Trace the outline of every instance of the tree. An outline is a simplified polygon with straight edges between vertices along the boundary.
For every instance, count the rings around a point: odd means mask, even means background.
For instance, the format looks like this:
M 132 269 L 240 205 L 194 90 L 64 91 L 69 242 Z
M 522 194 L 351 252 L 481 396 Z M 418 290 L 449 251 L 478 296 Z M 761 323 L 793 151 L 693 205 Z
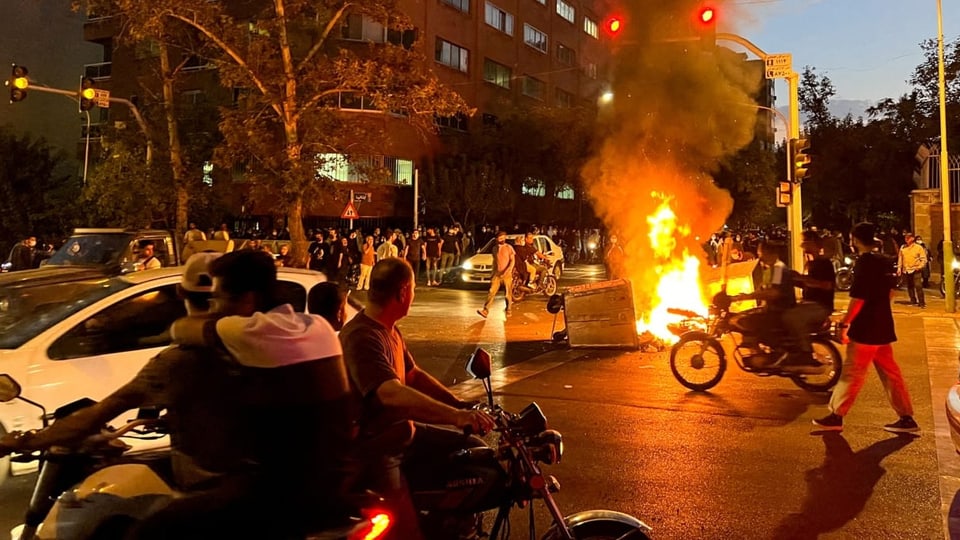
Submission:
M 764 148 L 760 141 L 756 139 L 746 147 L 722 161 L 718 170 L 712 177 L 718 186 L 729 191 L 734 201 L 733 211 L 727 221 L 733 223 L 746 223 L 756 226 L 763 226 L 772 224 L 783 219 L 782 212 L 777 209 L 775 195 L 777 184 L 781 179 L 785 180 L 781 165 L 785 161 L 784 148 L 777 152 Z
M 460 97 L 443 87 L 429 69 L 419 48 L 406 46 L 404 31 L 413 29 L 391 0 L 274 0 L 242 5 L 204 0 L 109 0 L 110 5 L 122 14 L 136 35 L 149 36 L 173 23 L 198 33 L 214 50 L 209 58 L 217 65 L 221 85 L 245 92 L 235 108 L 221 108 L 223 142 L 218 149 L 217 161 L 227 168 L 242 165 L 247 179 L 267 189 L 284 209 L 294 246 L 306 241 L 303 228 L 304 202 L 310 196 L 322 197 L 324 179 L 319 173 L 325 153 L 350 153 L 376 148 L 382 139 L 382 123 L 357 121 L 357 116 L 384 116 L 391 111 L 402 115 L 412 132 L 430 131 L 435 115 L 449 116 L 469 111 Z M 346 48 L 336 41 L 337 33 L 349 15 L 382 25 L 393 39 L 389 42 Z M 343 95 L 361 98 L 371 105 L 365 112 L 347 113 L 338 108 Z
M 72 228 L 83 213 L 78 201 L 80 197 L 80 179 L 68 172 L 72 166 L 63 151 L 56 151 L 43 139 L 34 139 L 27 135 L 18 136 L 11 129 L 4 127 L 0 129 L 0 240 L 0 257 L 4 260 L 12 244 L 30 235 L 34 235 L 53 243 Z
M 492 159 L 489 154 L 485 156 L 468 153 L 437 155 L 424 183 L 423 195 L 428 204 L 444 211 L 452 223 L 460 222 L 467 230 L 471 230 L 474 223 L 486 221 L 492 216 L 512 211 L 515 200 L 509 178 L 500 166 L 498 160 Z
M 169 168 L 155 162 L 147 164 L 144 146 L 131 142 L 119 134 L 106 134 L 102 142 L 102 154 L 88 176 L 88 181 L 83 191 L 83 200 L 90 211 L 86 217 L 87 225 L 118 226 L 137 228 L 149 227 L 157 223 L 166 223 L 168 218 L 174 214 L 176 200 L 169 197 L 173 187 Z
M 801 111 L 807 115 L 806 125 L 808 133 L 828 127 L 835 119 L 829 109 L 829 102 L 836 92 L 831 80 L 826 75 L 817 76 L 815 68 L 805 65 L 801 78 L 798 94 Z

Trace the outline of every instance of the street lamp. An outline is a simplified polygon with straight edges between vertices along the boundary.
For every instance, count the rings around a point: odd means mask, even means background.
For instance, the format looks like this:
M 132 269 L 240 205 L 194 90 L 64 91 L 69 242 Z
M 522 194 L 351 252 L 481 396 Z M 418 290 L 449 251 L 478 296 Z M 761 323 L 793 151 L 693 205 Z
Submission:
M 953 247 L 951 225 L 951 205 L 949 185 L 949 157 L 947 143 L 946 103 L 946 93 L 944 55 L 942 0 L 937 0 L 938 42 L 939 105 L 940 111 L 940 190 L 943 218 L 943 260 L 942 279 L 945 285 L 946 303 L 946 311 L 952 313 L 956 311 L 956 300 L 952 275 Z
M 608 104 L 612 102 L 614 98 L 614 94 L 613 92 L 608 90 L 601 94 L 600 98 L 600 102 L 604 104 Z

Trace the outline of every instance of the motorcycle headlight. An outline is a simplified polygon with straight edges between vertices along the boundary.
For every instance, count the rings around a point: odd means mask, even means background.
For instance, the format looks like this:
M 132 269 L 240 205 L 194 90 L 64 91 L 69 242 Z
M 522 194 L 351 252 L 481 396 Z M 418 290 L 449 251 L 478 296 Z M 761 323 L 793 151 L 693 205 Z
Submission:
M 462 264 L 462 268 L 465 270 L 472 270 L 474 267 L 471 261 L 467 260 Z
M 590 250 L 596 249 L 597 245 L 595 242 L 590 242 L 587 244 L 587 248 Z
M 546 430 L 531 438 L 528 444 L 531 449 L 531 454 L 534 460 L 548 464 L 555 464 L 560 463 L 563 452 L 563 446 L 562 435 L 558 432 L 554 430 Z
M 953 270 L 960 270 L 960 260 L 956 259 L 953 259 L 952 262 L 951 266 Z
M 852 258 L 848 256 L 845 256 L 844 259 L 844 264 L 848 266 L 852 264 L 853 262 Z

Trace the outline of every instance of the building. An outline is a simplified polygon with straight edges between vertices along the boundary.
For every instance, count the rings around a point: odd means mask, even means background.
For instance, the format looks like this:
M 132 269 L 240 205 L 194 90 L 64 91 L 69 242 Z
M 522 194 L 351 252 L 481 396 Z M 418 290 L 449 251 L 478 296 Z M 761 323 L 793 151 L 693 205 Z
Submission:
M 606 10 L 604 0 L 401 0 L 400 7 L 413 23 L 414 30 L 398 37 L 405 43 L 418 41 L 441 81 L 460 94 L 477 113 L 471 117 L 437 118 L 440 137 L 432 140 L 412 137 L 387 115 L 381 120 L 389 138 L 377 155 L 353 156 L 351 164 L 334 154 L 325 154 L 322 174 L 337 181 L 336 194 L 307 211 L 317 224 L 328 225 L 337 220 L 352 190 L 362 200 L 358 211 L 374 223 L 408 223 L 413 216 L 414 174 L 425 158 L 443 148 L 443 138 L 496 122 L 502 108 L 532 103 L 563 107 L 593 103 L 604 87 L 602 79 L 608 55 L 600 29 Z M 115 17 L 91 15 L 84 28 L 84 39 L 103 47 L 103 61 L 87 65 L 87 75 L 117 96 L 126 97 L 149 112 L 150 100 L 142 97 L 144 84 L 155 86 L 157 49 L 147 42 L 133 46 L 116 41 L 119 23 Z M 202 135 L 215 128 L 208 111 L 237 97 L 218 85 L 215 72 L 200 56 L 182 58 L 187 76 L 180 81 L 180 118 Z M 345 17 L 338 33 L 343 47 L 364 46 L 397 38 L 376 21 L 353 13 Z M 127 119 L 128 110 L 99 110 L 98 125 L 106 127 Z M 257 213 L 255 202 L 242 195 L 232 202 L 232 214 Z M 340 95 L 336 105 L 346 111 L 366 108 L 361 96 Z M 194 168 L 192 173 L 222 180 L 223 174 L 209 174 L 209 165 Z M 242 177 L 228 174 L 229 181 L 237 183 L 236 193 L 242 192 Z M 373 167 L 388 172 L 373 178 L 363 172 Z M 567 201 L 570 193 L 553 194 Z M 100 132 L 96 125 L 90 132 L 94 137 Z

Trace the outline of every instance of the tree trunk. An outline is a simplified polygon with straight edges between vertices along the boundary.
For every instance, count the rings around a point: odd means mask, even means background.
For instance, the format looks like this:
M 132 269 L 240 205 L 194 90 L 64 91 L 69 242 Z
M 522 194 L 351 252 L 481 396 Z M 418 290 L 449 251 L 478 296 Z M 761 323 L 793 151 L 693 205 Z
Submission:
M 158 40 L 160 52 L 161 74 L 163 86 L 163 104 L 167 125 L 170 161 L 171 170 L 176 199 L 175 216 L 175 230 L 179 239 L 186 232 L 188 223 L 189 192 L 186 185 L 182 148 L 179 136 L 179 127 L 176 115 L 175 104 L 174 82 L 169 55 L 169 49 L 164 40 Z

